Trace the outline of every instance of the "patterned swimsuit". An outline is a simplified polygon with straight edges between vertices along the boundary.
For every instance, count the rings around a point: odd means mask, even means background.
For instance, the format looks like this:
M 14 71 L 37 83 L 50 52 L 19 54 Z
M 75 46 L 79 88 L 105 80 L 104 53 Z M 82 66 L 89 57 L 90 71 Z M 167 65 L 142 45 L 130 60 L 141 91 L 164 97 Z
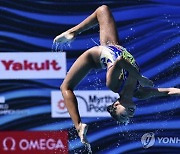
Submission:
M 116 46 L 103 46 L 103 47 L 100 58 L 100 62 L 103 69 L 106 69 L 107 67 L 107 63 L 111 63 L 110 67 L 108 69 L 113 66 L 114 63 L 119 56 L 121 56 L 126 60 L 134 67 L 139 71 L 140 71 L 138 65 L 135 60 L 133 56 L 123 47 L 118 45 L 114 45 Z M 120 93 L 124 85 L 129 73 L 124 69 L 123 68 L 120 75 L 123 80 L 123 82 L 119 90 L 119 94 Z M 136 90 L 139 86 L 139 83 L 137 83 L 137 86 Z

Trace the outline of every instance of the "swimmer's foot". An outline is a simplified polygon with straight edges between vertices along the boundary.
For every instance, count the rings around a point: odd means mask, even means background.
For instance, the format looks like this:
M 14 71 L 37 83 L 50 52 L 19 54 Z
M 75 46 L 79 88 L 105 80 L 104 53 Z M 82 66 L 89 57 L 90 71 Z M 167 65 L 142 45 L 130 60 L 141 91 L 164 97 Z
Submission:
M 73 32 L 67 31 L 63 33 L 55 37 L 55 38 L 53 42 L 54 43 L 59 43 L 64 44 L 65 43 L 69 43 L 75 39 L 75 34 Z
M 140 85 L 143 87 L 153 87 L 154 86 L 152 81 L 147 78 L 148 77 L 143 76 L 142 75 L 141 80 L 139 80 Z
M 88 125 L 83 123 L 81 123 L 80 122 L 79 127 L 77 131 L 81 141 L 83 144 L 88 144 L 87 137 L 86 139 L 86 134 L 88 129 Z
M 169 95 L 175 95 L 180 96 L 180 89 L 176 88 L 169 88 L 168 96 Z

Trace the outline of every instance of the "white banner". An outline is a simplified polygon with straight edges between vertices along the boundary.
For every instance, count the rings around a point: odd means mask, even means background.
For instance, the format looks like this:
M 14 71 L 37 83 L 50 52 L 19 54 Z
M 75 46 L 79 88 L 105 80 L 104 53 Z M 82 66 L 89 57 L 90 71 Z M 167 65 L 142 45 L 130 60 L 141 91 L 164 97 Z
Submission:
M 1 96 L 0 97 L 0 103 L 5 103 L 5 97 Z
M 66 56 L 64 52 L 59 53 L 47 52 L 35 52 L 31 53 L 27 52 L 28 53 L 23 52 L 9 53 L 2 53 L 1 51 L 0 56 L 0 79 L 41 79 L 60 78 L 64 78 L 66 74 Z
M 118 97 L 118 94 L 111 92 L 113 91 L 105 90 L 89 90 L 87 91 L 76 91 L 74 92 L 76 96 L 78 102 L 78 106 L 81 117 L 110 117 L 110 116 L 106 109 L 108 105 L 112 104 Z M 51 94 L 51 116 L 54 118 L 59 117 L 61 118 L 70 117 L 66 107 L 65 108 L 64 100 L 60 91 L 52 91 Z

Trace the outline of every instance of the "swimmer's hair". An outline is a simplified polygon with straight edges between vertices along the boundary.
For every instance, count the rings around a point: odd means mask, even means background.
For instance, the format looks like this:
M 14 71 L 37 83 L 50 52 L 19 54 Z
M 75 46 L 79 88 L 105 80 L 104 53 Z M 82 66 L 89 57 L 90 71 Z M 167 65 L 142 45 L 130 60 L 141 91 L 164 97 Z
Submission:
M 119 116 L 114 112 L 109 112 L 111 116 L 114 120 L 119 121 Z M 118 101 L 120 101 L 120 98 L 116 99 L 113 103 L 113 104 Z
M 129 122 L 129 120 L 125 121 L 127 122 L 122 122 L 122 120 L 120 116 L 114 112 L 109 111 L 111 110 L 108 111 L 108 108 L 107 110 L 110 114 L 112 118 L 118 122 L 120 124 L 127 125 Z M 109 106 L 112 106 L 115 102 L 120 101 L 120 98 L 117 98 L 119 99 L 115 99 L 117 100 L 111 105 Z
M 113 119 L 119 122 L 119 116 L 113 112 L 110 113 L 110 114 Z
M 117 124 L 126 125 L 130 122 L 129 121 L 125 122 L 122 122 L 120 118 L 117 114 L 112 113 L 111 116 L 116 122 L 117 122 L 119 123 Z

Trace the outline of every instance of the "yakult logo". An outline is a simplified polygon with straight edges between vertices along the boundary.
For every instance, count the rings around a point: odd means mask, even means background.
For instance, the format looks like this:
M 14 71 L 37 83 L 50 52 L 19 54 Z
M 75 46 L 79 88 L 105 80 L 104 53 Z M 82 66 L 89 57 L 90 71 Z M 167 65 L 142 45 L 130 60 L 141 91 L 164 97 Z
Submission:
M 1 153 L 5 154 L 10 152 L 15 153 L 22 154 L 26 153 L 27 154 L 32 154 L 32 152 L 36 153 L 37 154 L 46 154 L 46 153 L 50 154 L 59 152 L 62 153 L 68 153 L 68 135 L 66 131 L 61 132 L 53 131 L 55 132 L 50 132 L 46 131 L 48 132 L 4 132 L 0 133 L 0 141 L 2 141 L 0 148 L 0 153 Z
M 52 69 L 56 71 L 60 70 L 61 68 L 62 67 L 58 66 L 58 62 L 54 60 L 50 61 L 51 60 L 45 60 L 45 61 L 40 63 L 36 62 L 31 62 L 27 60 L 22 61 L 24 62 L 13 61 L 15 60 L 11 60 L 5 61 L 7 60 L 1 60 L 2 65 L 4 66 L 5 70 L 9 71 L 11 70 L 15 71 L 28 70 L 34 70 L 39 71 L 44 70 L 48 70 Z
M 110 91 L 106 90 L 107 91 L 76 91 L 74 92 L 76 96 L 78 102 L 78 106 L 80 113 L 82 117 L 109 117 L 109 115 L 107 112 L 107 106 L 113 103 L 118 97 L 118 95 Z M 58 91 L 53 91 L 51 94 L 51 109 L 52 117 L 60 117 L 64 118 L 65 117 L 69 117 L 69 114 L 66 107 L 62 96 L 60 92 Z
M 45 53 L 47 52 L 41 53 L 37 53 L 33 52 L 35 53 L 0 53 L 0 75 L 1 73 L 0 79 L 14 79 L 19 78 L 17 79 L 45 78 L 64 78 L 66 74 L 66 57 L 65 53 Z

